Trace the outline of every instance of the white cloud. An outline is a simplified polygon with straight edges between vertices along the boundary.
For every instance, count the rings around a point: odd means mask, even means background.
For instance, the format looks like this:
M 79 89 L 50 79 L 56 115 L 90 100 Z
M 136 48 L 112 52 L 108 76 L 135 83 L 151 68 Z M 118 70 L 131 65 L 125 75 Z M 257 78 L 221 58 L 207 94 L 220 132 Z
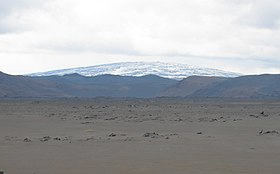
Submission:
M 11 73 L 22 73 L 55 68 L 80 66 L 118 61 L 127 61 L 157 59 L 158 60 L 188 63 L 197 65 L 247 73 L 280 72 L 279 58 L 280 54 L 280 10 L 280 2 L 276 0 L 197 0 L 193 1 L 179 0 L 50 0 L 16 0 L 0 1 L 0 60 L 6 64 L 0 67 Z M 30 66 L 17 71 L 12 67 L 16 58 L 26 62 L 34 61 Z M 52 66 L 56 62 L 60 62 L 58 66 Z M 77 63 L 76 59 L 85 63 Z M 246 68 L 250 65 L 251 69 Z

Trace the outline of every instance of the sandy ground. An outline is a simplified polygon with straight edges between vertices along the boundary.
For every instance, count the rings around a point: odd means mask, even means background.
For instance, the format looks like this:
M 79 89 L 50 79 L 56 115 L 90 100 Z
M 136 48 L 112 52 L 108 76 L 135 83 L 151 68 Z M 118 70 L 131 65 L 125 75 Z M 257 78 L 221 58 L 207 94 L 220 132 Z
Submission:
M 80 100 L 76 99 L 68 100 L 40 100 L 18 101 L 12 100 L 0 101 L 0 169 L 7 174 L 111 174 L 221 174 L 278 174 L 280 170 L 280 102 L 274 101 L 202 101 L 181 100 L 169 99 L 137 100 L 116 100 L 102 99 Z

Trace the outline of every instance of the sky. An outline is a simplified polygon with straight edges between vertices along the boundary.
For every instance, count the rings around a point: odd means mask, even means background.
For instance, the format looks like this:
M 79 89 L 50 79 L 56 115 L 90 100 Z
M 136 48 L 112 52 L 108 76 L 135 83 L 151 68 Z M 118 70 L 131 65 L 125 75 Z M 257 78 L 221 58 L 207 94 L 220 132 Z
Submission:
M 173 62 L 248 74 L 280 73 L 280 0 L 274 0 L 77 0 L 0 0 L 0 71 L 11 74 L 24 74 L 64 68 L 79 67 L 118 62 L 151 61 Z

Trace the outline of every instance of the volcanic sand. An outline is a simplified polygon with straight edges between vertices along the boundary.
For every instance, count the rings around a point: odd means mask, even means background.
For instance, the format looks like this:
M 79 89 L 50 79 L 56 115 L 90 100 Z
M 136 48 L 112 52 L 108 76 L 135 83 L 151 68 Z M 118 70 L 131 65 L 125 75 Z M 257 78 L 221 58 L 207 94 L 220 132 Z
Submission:
M 121 174 L 237 174 L 278 174 L 280 170 L 280 125 L 280 101 L 210 100 L 172 99 L 100 99 L 93 99 L 21 100 L 0 100 L 0 170 L 8 174 Z

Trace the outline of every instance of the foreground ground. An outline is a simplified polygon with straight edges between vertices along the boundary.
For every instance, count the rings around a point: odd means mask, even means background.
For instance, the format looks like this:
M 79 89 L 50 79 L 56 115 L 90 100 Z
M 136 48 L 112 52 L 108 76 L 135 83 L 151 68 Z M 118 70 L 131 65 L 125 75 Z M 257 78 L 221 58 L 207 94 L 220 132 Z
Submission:
M 138 100 L 116 100 L 104 99 L 80 100 L 76 99 L 68 100 L 37 100 L 21 101 L 10 100 L 0 101 L 0 169 L 7 174 L 121 174 L 237 174 L 278 174 L 280 170 L 280 137 L 278 131 L 280 131 L 280 102 L 274 101 L 241 101 L 201 100 L 197 101 L 168 99 Z

